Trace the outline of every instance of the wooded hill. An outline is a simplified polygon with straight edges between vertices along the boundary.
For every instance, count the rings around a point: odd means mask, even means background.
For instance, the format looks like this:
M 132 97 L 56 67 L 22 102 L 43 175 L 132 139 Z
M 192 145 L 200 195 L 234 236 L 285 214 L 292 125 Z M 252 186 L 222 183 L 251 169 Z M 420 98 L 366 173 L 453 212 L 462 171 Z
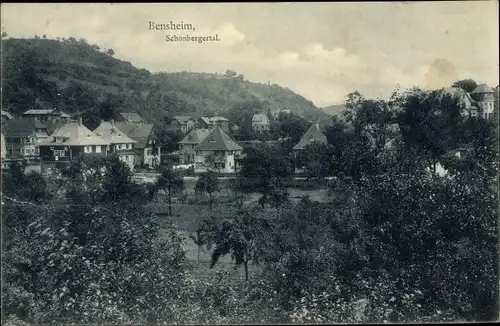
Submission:
M 90 118 L 109 119 L 118 112 L 136 111 L 148 121 L 154 123 L 161 122 L 164 117 L 172 115 L 192 115 L 197 116 L 223 114 L 232 108 L 238 107 L 246 103 L 256 103 L 260 107 L 267 109 L 284 108 L 300 115 L 309 120 L 325 117 L 325 113 L 310 101 L 288 89 L 275 84 L 271 85 L 246 81 L 243 76 L 229 70 L 224 74 L 217 74 L 186 72 L 176 73 L 151 73 L 147 70 L 134 67 L 131 63 L 114 58 L 115 53 L 112 49 L 102 50 L 96 45 L 90 45 L 84 40 L 69 39 L 53 40 L 36 37 L 32 39 L 2 39 L 3 109 L 17 115 L 42 103 L 48 103 L 68 113 L 81 113 Z

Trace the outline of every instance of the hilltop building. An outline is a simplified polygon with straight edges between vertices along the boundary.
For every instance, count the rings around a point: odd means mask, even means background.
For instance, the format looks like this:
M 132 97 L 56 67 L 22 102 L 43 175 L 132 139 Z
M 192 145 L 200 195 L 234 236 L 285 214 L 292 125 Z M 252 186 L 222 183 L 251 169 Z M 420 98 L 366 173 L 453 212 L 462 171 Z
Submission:
M 255 131 L 264 131 L 269 130 L 270 126 L 270 121 L 267 115 L 268 114 L 264 114 L 260 113 L 262 114 L 255 114 L 252 118 L 252 129 Z
M 462 115 L 475 117 L 479 116 L 485 119 L 492 119 L 494 110 L 494 94 L 495 92 L 492 88 L 485 84 L 480 84 L 470 93 L 467 92 L 460 88 L 454 87 L 448 87 L 441 90 L 441 95 L 450 95 L 462 105 Z

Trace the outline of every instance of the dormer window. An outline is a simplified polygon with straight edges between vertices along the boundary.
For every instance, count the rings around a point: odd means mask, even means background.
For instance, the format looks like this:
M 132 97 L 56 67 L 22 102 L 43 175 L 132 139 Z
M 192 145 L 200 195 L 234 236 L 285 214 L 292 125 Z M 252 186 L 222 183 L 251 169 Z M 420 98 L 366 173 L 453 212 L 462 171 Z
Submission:
M 217 142 L 213 139 L 212 139 L 208 142 L 213 143 Z

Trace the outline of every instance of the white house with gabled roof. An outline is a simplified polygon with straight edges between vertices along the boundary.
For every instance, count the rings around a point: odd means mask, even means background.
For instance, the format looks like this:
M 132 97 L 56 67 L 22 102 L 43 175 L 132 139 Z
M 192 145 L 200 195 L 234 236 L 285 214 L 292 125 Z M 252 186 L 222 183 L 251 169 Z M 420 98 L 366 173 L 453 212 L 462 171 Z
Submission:
M 243 148 L 228 136 L 221 127 L 217 126 L 210 133 L 199 145 L 195 147 L 195 172 L 197 173 L 211 171 L 223 173 L 235 173 L 238 169 L 236 159 L 242 154 Z
M 109 142 L 108 153 L 112 153 L 117 154 L 120 160 L 128 165 L 132 171 L 134 167 L 134 159 L 135 155 L 134 148 L 137 142 L 129 137 L 122 131 L 115 126 L 114 120 L 109 121 L 101 121 L 101 123 L 93 132 L 98 135 L 102 137 L 105 141 Z

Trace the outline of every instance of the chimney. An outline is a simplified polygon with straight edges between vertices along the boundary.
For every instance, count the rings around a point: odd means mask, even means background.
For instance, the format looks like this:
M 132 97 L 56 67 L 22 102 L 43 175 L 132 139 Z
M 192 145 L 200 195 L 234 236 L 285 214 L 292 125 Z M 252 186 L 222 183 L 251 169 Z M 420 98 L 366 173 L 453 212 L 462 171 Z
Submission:
M 82 117 L 79 117 L 78 120 L 78 124 L 81 125 L 82 125 Z
M 110 119 L 112 120 L 110 121 L 112 126 L 114 127 L 115 126 L 115 122 L 114 119 Z

